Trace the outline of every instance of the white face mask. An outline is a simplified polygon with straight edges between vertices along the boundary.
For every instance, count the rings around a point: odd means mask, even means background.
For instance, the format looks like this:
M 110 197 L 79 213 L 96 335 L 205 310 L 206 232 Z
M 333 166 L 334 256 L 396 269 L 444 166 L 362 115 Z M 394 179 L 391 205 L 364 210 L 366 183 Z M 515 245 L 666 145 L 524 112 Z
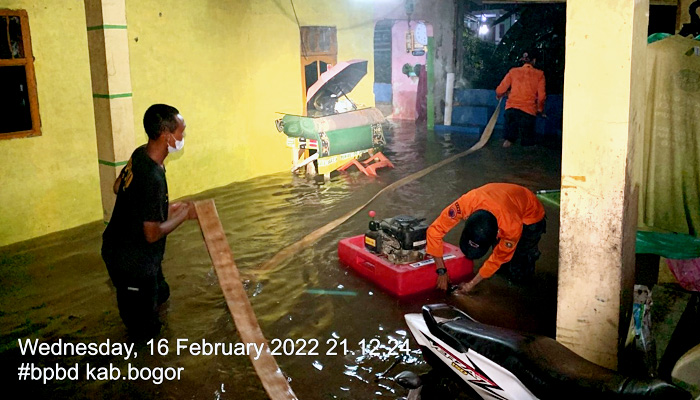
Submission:
M 181 150 L 184 146 L 184 136 L 183 139 L 179 141 L 177 140 L 176 139 L 175 146 L 175 147 L 168 145 L 168 152 L 171 153 L 177 152 Z

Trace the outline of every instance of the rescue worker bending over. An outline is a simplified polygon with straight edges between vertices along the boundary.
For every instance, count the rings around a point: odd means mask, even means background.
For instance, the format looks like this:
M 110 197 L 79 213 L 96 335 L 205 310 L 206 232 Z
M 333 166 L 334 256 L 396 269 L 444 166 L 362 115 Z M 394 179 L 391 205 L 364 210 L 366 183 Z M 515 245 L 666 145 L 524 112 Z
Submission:
M 460 248 L 466 257 L 472 260 L 482 258 L 493 245 L 493 251 L 472 280 L 461 285 L 459 290 L 463 293 L 468 292 L 484 279 L 492 276 L 499 268 L 515 281 L 534 275 L 535 263 L 541 254 L 538 248 L 539 241 L 546 228 L 544 207 L 529 189 L 515 184 L 501 183 L 490 183 L 468 192 L 444 209 L 427 230 L 427 252 L 435 259 L 438 289 L 448 290 L 449 280 L 443 258 L 443 237 L 462 220 L 467 220 L 460 239 Z

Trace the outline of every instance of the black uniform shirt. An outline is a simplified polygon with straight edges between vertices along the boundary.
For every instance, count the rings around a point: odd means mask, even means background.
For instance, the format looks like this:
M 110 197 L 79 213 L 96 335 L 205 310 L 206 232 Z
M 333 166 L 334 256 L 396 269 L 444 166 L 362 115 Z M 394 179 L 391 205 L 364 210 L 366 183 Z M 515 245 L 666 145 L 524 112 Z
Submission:
M 154 243 L 147 243 L 144 233 L 144 221 L 162 222 L 168 219 L 168 192 L 164 166 L 160 166 L 148 156 L 145 144 L 135 150 L 127 164 L 120 173 L 121 180 L 113 213 L 109 223 L 103 235 L 103 247 L 102 252 L 115 285 L 124 284 L 132 284 L 136 285 L 153 281 L 158 273 L 165 249 L 165 237 Z

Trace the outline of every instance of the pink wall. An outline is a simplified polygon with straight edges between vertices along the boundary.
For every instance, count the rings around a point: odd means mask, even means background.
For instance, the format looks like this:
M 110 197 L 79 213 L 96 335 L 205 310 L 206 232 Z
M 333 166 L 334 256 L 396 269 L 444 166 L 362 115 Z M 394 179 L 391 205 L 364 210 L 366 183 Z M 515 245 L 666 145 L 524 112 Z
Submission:
M 416 96 L 418 85 L 417 77 L 414 81 L 402 72 L 403 65 L 407 63 L 411 65 L 420 64 L 425 65 L 426 60 L 426 56 L 414 56 L 410 53 L 406 53 L 406 34 L 408 30 L 408 24 L 406 20 L 400 20 L 395 22 L 392 28 L 392 81 L 393 109 L 392 118 L 397 119 L 416 120 Z M 432 36 L 432 25 L 426 24 L 428 36 Z M 415 29 L 416 22 L 411 20 L 411 29 Z

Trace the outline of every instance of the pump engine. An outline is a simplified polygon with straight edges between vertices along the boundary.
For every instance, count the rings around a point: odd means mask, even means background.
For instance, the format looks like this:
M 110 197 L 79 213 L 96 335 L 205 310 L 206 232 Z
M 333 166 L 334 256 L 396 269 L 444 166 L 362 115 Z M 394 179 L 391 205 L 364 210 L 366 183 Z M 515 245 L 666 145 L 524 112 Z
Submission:
M 369 224 L 369 229 L 366 233 L 364 238 L 365 248 L 373 253 L 386 256 L 391 263 L 398 264 L 402 264 L 414 262 L 423 259 L 425 255 L 426 239 L 426 233 L 428 225 L 424 223 L 424 219 L 418 219 L 410 216 L 400 215 L 393 218 L 390 218 L 379 221 L 372 220 Z

